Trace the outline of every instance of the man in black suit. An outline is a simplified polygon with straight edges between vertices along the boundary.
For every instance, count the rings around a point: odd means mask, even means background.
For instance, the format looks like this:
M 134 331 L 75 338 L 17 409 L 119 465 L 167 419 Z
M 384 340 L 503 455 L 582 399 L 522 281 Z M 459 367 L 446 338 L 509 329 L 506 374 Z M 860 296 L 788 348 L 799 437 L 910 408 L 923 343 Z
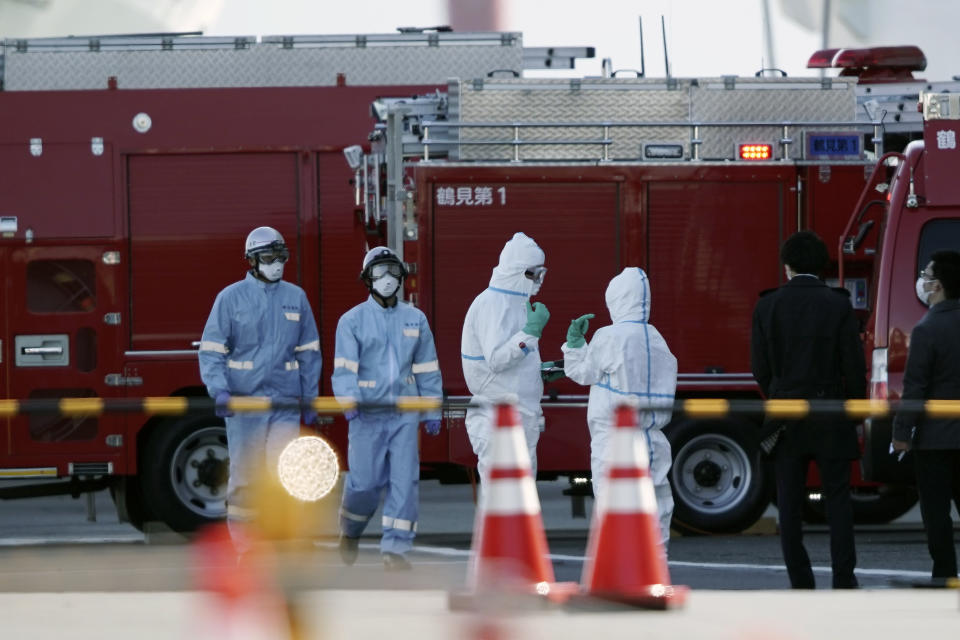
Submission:
M 801 230 L 783 243 L 780 254 L 788 282 L 779 288 L 763 292 L 754 310 L 751 343 L 751 365 L 754 376 L 766 398 L 821 399 L 863 398 L 866 392 L 865 363 L 857 320 L 845 290 L 830 289 L 818 278 L 829 260 L 826 246 L 815 233 Z M 856 560 L 849 482 L 851 461 L 860 457 L 855 425 L 843 416 L 821 416 L 786 422 L 772 454 L 776 479 L 781 545 L 792 588 L 815 589 L 811 564 L 802 539 L 802 511 L 806 493 L 806 476 L 811 458 L 819 467 L 830 533 L 833 588 L 857 588 L 854 572 Z
M 911 332 L 908 358 L 903 380 L 902 400 L 960 399 L 960 275 L 960 252 L 943 249 L 932 254 L 932 259 L 921 272 L 916 284 L 917 296 L 931 308 Z M 929 552 L 933 561 L 932 575 L 933 579 L 957 577 L 957 562 L 950 508 L 951 497 L 960 509 L 960 418 L 929 418 L 918 412 L 901 410 L 894 419 L 893 448 L 898 451 L 913 450 L 922 516 L 926 532 Z

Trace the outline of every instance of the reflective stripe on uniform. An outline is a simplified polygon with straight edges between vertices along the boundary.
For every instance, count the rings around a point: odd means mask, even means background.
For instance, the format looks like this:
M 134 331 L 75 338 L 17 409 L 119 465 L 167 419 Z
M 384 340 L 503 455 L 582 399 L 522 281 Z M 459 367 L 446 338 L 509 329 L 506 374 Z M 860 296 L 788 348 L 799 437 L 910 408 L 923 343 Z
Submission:
M 377 385 L 375 380 L 358 380 L 358 386 L 362 388 L 373 388 Z
M 299 362 L 297 361 L 287 361 L 289 362 L 285 362 L 285 369 L 289 371 L 292 370 L 298 370 L 299 368 Z
M 414 374 L 418 374 L 431 372 L 439 370 L 438 361 L 436 360 L 422 363 L 413 363 L 411 369 Z
M 417 523 L 408 520 L 386 516 L 382 516 L 382 525 L 384 528 L 389 527 L 399 530 L 417 532 Z
M 295 347 L 294 352 L 308 351 L 319 351 L 320 347 L 319 339 L 311 342 Z
M 294 321 L 299 321 L 300 319 L 300 313 L 296 312 L 284 312 L 284 314 L 287 320 Z
M 354 373 L 357 373 L 359 369 L 359 363 L 355 361 L 349 360 L 345 358 L 335 358 L 334 364 L 334 368 L 345 368 L 349 370 Z
M 373 514 L 365 516 L 357 514 L 352 513 L 341 507 L 339 511 L 340 516 L 346 519 L 364 523 L 369 521 L 372 515 Z
M 199 347 L 199 351 L 211 351 L 224 354 L 228 354 L 228 350 L 225 344 L 215 342 L 211 341 L 201 341 Z
M 406 328 L 402 330 L 405 337 L 415 337 L 413 338 L 419 337 L 420 333 L 419 329 L 415 328 Z
M 243 370 L 253 370 L 253 361 L 237 361 L 228 359 L 227 364 L 228 368 Z

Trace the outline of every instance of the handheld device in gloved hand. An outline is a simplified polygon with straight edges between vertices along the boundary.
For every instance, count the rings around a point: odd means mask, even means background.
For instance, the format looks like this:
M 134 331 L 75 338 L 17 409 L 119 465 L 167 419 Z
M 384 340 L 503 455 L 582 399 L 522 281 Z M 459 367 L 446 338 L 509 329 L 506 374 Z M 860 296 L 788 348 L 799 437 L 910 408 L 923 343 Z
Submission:
M 564 362 L 562 359 L 555 361 L 549 361 L 541 363 L 541 377 L 544 382 L 551 382 L 565 377 L 564 367 Z

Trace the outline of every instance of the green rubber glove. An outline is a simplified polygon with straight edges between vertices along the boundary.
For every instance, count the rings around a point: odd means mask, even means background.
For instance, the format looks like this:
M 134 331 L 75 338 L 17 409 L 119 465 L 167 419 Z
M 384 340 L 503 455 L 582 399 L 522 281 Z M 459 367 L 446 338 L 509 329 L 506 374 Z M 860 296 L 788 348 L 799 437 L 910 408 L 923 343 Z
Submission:
M 589 320 L 596 316 L 593 314 L 586 314 L 572 320 L 567 332 L 567 345 L 571 348 L 578 348 L 582 347 L 586 344 L 585 335 L 589 326 Z
M 529 301 L 526 301 L 527 317 L 527 322 L 523 329 L 525 333 L 541 338 L 543 329 L 549 319 L 550 314 L 546 306 L 541 302 L 536 302 L 532 307 Z
M 541 363 L 541 377 L 544 382 L 552 382 L 565 377 L 565 372 L 560 368 L 558 369 L 557 363 L 553 361 L 550 361 Z M 551 371 L 548 369 L 554 369 Z

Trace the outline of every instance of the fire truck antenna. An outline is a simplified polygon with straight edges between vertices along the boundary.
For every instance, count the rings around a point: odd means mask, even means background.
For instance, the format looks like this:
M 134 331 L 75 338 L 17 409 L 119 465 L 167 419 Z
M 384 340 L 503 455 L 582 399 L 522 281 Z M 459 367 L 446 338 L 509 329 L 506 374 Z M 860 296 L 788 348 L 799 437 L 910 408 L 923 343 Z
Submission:
M 641 55 L 639 77 L 645 77 L 645 67 L 644 44 L 643 37 L 642 20 L 642 16 L 638 16 L 639 43 L 640 47 L 640 57 Z
M 663 45 L 664 52 L 665 74 L 668 79 L 671 77 L 669 63 L 668 58 L 667 45 L 665 25 L 665 20 L 663 15 L 661 15 L 661 22 Z

